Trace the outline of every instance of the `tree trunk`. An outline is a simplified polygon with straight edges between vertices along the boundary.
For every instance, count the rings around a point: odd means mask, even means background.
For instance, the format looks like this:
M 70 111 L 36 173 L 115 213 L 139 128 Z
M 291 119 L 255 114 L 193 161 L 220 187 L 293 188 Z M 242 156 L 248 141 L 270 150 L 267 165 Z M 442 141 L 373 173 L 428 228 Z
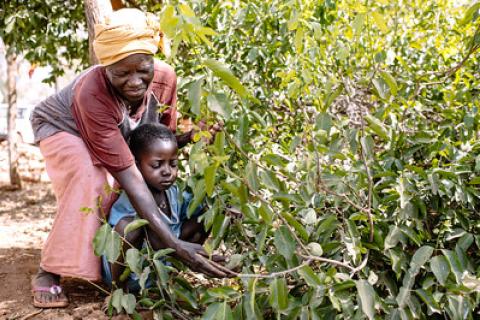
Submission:
M 125 7 L 125 5 L 124 5 L 122 0 L 111 0 L 111 3 L 113 11 L 115 11 Z
M 8 122 L 7 126 L 8 134 L 8 155 L 9 165 L 10 183 L 13 188 L 21 189 L 21 182 L 18 170 L 17 134 L 16 126 L 17 110 L 17 102 L 16 79 L 18 70 L 17 65 L 17 56 L 6 48 L 7 72 L 7 95 L 8 105 L 7 116 Z
M 110 0 L 84 0 L 85 13 L 87 20 L 88 31 L 89 41 L 89 60 L 92 65 L 98 64 L 98 60 L 94 52 L 93 47 L 93 42 L 95 34 L 94 29 L 94 25 L 97 23 L 103 23 L 105 17 L 112 12 L 112 5 Z

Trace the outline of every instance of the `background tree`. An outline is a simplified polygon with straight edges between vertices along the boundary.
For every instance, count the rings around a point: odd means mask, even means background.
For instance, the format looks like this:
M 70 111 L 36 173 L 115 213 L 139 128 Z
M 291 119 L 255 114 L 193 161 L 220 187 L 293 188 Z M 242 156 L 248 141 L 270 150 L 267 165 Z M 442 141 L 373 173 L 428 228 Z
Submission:
M 94 29 L 94 25 L 98 23 L 103 23 L 105 16 L 112 12 L 112 3 L 108 0 L 85 0 L 84 3 L 85 10 L 85 14 L 87 22 L 88 31 L 89 57 L 90 64 L 93 65 L 98 64 L 98 60 L 94 52 L 93 47 L 93 41 L 95 34 Z M 116 1 L 117 8 L 119 6 L 118 1 Z
M 53 83 L 57 77 L 63 74 L 64 65 L 75 66 L 83 66 L 86 61 L 86 43 L 83 39 L 82 33 L 86 29 L 80 0 L 66 3 L 55 1 L 5 1 L 0 10 L 0 36 L 5 46 L 7 66 L 8 128 L 8 144 L 11 186 L 21 187 L 18 171 L 17 138 L 15 127 L 17 111 L 16 104 L 17 96 L 15 79 L 17 75 L 17 58 L 21 56 L 33 64 L 43 66 L 48 65 L 52 67 L 51 76 L 45 81 Z

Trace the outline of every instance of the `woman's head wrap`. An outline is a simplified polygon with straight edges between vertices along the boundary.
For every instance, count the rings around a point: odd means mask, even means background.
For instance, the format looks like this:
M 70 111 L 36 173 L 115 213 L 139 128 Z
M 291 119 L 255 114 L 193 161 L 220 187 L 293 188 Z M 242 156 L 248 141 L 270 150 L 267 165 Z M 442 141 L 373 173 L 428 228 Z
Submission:
M 125 8 L 114 12 L 105 18 L 105 23 L 95 24 L 95 38 L 93 43 L 93 47 L 100 64 L 107 66 L 115 63 L 134 53 L 155 54 L 159 47 L 163 51 L 163 34 L 160 30 L 158 19 L 152 13 L 145 13 L 137 9 L 129 8 Z

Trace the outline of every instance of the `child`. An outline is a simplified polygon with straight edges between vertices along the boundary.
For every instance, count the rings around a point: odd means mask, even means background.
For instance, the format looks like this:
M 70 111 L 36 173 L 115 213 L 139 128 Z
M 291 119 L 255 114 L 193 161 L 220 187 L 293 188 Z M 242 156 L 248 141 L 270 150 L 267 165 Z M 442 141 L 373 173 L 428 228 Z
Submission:
M 201 224 L 196 221 L 203 208 L 197 208 L 191 218 L 187 218 L 188 206 L 192 199 L 192 195 L 184 192 L 182 202 L 179 202 L 179 191 L 175 183 L 178 171 L 177 144 L 175 136 L 166 126 L 159 124 L 145 124 L 140 126 L 132 132 L 129 138 L 129 145 L 137 166 L 152 194 L 159 209 L 158 216 L 169 228 L 176 237 L 192 243 L 203 244 L 208 235 Z M 136 211 L 130 202 L 125 192 L 121 191 L 119 198 L 115 201 L 111 209 L 108 223 L 123 237 L 125 227 L 137 217 Z M 117 263 L 109 264 L 104 256 L 102 257 L 103 273 L 104 281 L 111 285 L 114 281 L 118 287 L 125 287 L 134 291 L 138 290 L 138 276 L 131 273 L 128 283 L 121 283 L 120 276 L 124 270 L 123 266 Z M 126 240 L 137 248 L 141 248 L 147 237 L 155 250 L 161 249 L 162 245 L 155 234 L 150 228 L 146 227 L 129 232 L 126 236 Z M 130 248 L 128 244 L 124 242 L 123 247 L 124 252 Z

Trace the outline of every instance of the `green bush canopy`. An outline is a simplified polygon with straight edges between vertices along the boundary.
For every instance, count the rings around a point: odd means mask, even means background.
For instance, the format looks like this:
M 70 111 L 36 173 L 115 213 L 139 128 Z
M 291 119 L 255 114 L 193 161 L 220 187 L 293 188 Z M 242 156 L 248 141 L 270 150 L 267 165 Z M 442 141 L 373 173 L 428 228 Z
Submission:
M 143 289 L 137 297 L 115 289 L 110 306 L 137 316 L 135 304 L 154 309 L 158 318 L 261 319 L 479 319 L 479 205 L 480 163 L 478 135 L 479 81 L 478 48 L 480 44 L 479 3 L 452 0 L 356 1 L 279 0 L 193 1 L 166 1 L 161 6 L 138 0 L 137 5 L 158 13 L 164 33 L 171 39 L 171 56 L 167 58 L 179 75 L 179 108 L 183 116 L 212 123 L 222 119 L 226 126 L 211 145 L 205 145 L 202 131 L 182 161 L 183 184 L 194 192 L 192 208 L 206 200 L 209 206 L 202 220 L 212 233 L 205 246 L 208 252 L 219 249 L 230 257 L 229 265 L 240 272 L 237 278 L 207 283 L 187 280 L 180 263 L 162 264 L 169 251 L 153 252 L 148 248 L 120 253 L 120 239 L 106 224 L 98 232 L 95 243 L 97 254 L 106 253 L 111 261 L 125 253 L 127 268 L 139 274 Z M 156 287 L 147 289 L 143 285 L 150 274 L 157 274 Z M 243 220 L 234 220 L 226 208 L 235 207 L 243 213 Z M 130 229 L 144 225 L 140 219 Z

